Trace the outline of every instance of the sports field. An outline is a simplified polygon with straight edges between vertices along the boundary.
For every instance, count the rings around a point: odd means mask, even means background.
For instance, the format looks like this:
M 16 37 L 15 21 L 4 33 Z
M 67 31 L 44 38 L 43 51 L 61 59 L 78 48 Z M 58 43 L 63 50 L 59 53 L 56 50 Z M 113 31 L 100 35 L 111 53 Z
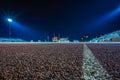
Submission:
M 120 43 L 51 43 L 47 43 L 43 44 L 39 43 L 0 43 L 0 80 L 119 80 L 120 78 Z

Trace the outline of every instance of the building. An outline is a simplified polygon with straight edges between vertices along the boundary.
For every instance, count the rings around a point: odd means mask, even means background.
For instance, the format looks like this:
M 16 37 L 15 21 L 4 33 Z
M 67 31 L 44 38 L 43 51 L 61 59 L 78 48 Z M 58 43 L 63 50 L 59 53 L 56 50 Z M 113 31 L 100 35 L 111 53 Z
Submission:
M 66 42 L 64 43 L 69 42 L 70 42 L 68 38 L 61 38 L 60 37 L 59 42 L 64 42 L 62 43 Z
M 52 39 L 53 42 L 59 42 L 59 38 L 56 36 L 55 35 Z
M 120 37 L 113 37 L 115 38 L 111 38 L 110 41 L 113 42 L 120 42 Z

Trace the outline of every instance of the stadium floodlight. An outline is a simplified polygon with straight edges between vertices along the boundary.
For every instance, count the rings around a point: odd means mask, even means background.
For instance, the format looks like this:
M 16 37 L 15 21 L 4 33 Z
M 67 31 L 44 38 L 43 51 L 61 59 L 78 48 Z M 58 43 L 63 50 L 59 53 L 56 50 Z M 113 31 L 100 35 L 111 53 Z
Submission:
M 6 19 L 9 21 L 7 22 L 12 22 L 12 19 L 10 18 Z

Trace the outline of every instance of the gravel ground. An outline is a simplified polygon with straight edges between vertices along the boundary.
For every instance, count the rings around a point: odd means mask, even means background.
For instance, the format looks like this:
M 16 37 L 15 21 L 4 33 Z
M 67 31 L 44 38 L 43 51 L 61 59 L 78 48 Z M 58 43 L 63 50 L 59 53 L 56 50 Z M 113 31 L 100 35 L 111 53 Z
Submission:
M 83 45 L 81 44 L 0 44 L 0 80 L 81 80 L 81 73 L 82 59 L 82 55 Z
M 120 80 L 120 43 L 116 43 L 118 44 L 114 43 L 116 44 L 112 43 L 108 44 L 108 43 L 101 44 L 97 43 L 98 44 L 93 43 L 95 44 L 87 44 L 90 49 L 91 49 L 94 54 L 94 56 L 98 59 L 101 64 L 107 71 L 112 78 L 114 80 Z
M 49 44 L 25 43 L 27 44 L 17 43 L 12 44 L 10 43 L 0 43 L 0 80 L 120 80 L 120 44 L 88 44 L 83 47 L 83 43 L 71 43 L 53 44 Z

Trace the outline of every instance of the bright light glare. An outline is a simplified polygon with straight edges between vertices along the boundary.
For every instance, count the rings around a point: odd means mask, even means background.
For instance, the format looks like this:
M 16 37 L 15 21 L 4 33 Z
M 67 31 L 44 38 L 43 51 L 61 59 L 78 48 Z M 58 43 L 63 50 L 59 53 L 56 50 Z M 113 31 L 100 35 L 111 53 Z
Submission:
M 8 22 L 12 22 L 12 19 L 8 18 Z

